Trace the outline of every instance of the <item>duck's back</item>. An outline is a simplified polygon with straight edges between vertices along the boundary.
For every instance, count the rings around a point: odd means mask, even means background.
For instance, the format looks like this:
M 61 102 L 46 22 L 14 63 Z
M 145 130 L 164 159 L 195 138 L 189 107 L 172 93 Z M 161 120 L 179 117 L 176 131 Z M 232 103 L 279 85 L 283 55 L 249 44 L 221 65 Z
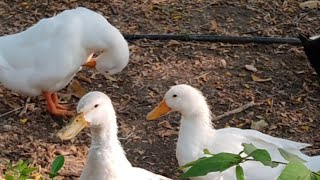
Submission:
M 43 19 L 23 32 L 17 34 L 0 37 L 0 55 L 7 59 L 9 64 L 13 67 L 17 68 L 22 67 L 27 67 L 33 64 L 37 63 L 38 67 L 41 61 L 47 61 L 51 60 L 56 61 L 60 58 L 65 58 L 70 55 L 75 56 L 84 53 L 84 49 L 95 44 L 99 43 L 99 39 L 103 39 L 104 34 L 107 34 L 107 29 L 111 26 L 105 18 L 99 14 L 86 8 L 78 8 L 71 10 L 67 10 L 53 17 Z M 67 51 L 70 53 L 61 53 Z M 76 59 L 82 57 L 73 57 Z
M 110 29 L 115 29 L 103 16 L 95 12 L 85 8 L 77 8 L 72 10 L 67 10 L 53 17 L 41 20 L 31 27 L 21 33 L 0 37 L 0 56 L 2 59 L 0 66 L 0 80 L 6 87 L 20 93 L 32 96 L 37 95 L 42 91 L 54 91 L 62 89 L 67 85 L 74 75 L 86 61 L 89 55 L 93 51 L 105 46 Z M 20 79 L 22 83 L 18 83 L 11 77 L 16 77 L 16 79 Z

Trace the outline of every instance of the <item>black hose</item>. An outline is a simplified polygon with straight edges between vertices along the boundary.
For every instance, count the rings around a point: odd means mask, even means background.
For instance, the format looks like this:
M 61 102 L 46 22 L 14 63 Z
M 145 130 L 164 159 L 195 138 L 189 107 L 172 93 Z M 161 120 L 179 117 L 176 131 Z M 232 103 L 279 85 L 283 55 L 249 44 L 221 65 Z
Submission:
M 159 40 L 170 40 L 191 41 L 197 41 L 218 42 L 226 43 L 239 44 L 252 43 L 263 44 L 284 44 L 297 45 L 301 45 L 301 41 L 297 38 L 284 38 L 268 37 L 236 36 L 213 35 L 182 35 L 160 34 L 133 34 L 131 35 L 127 34 L 123 36 L 129 41 L 132 40 L 142 39 Z

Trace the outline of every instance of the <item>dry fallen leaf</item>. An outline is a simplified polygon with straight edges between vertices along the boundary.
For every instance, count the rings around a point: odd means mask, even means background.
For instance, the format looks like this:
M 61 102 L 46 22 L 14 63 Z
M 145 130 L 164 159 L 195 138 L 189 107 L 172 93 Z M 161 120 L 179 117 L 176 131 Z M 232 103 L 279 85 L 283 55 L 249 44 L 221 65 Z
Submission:
M 168 0 L 151 0 L 151 3 L 154 4 L 160 4 L 166 2 Z
M 273 78 L 267 78 L 263 79 L 256 76 L 257 75 L 252 74 L 251 76 L 253 81 L 258 82 L 265 82 L 273 80 L 271 79 Z
M 168 46 L 180 45 L 181 43 L 175 40 L 171 40 L 168 42 Z
M 24 124 L 29 120 L 26 118 L 22 118 L 24 119 L 20 119 L 20 122 Z
M 225 59 L 220 59 L 220 62 L 223 67 L 227 67 L 227 63 Z
M 162 130 L 158 132 L 158 135 L 161 137 L 166 137 L 178 134 L 176 131 L 172 130 Z
M 218 24 L 216 20 L 212 20 L 210 23 L 211 25 L 209 29 L 212 31 L 216 31 L 218 28 Z
M 165 121 L 167 120 L 161 122 L 157 125 L 160 125 L 164 127 L 169 129 L 173 129 L 170 123 L 168 122 L 170 121 Z
M 116 82 L 118 80 L 108 75 L 104 75 L 105 78 L 111 81 Z
M 75 97 L 80 98 L 87 93 L 86 89 L 82 87 L 78 81 L 74 80 L 73 80 L 68 87 L 68 92 L 75 96 Z
M 312 0 L 314 1 L 307 1 L 300 4 L 299 5 L 300 8 L 303 9 L 309 8 L 310 9 L 315 9 L 320 7 L 320 1 L 316 1 Z
M 255 72 L 258 70 L 256 69 L 258 68 L 254 67 L 254 65 L 245 65 L 245 68 L 250 71 Z
M 254 121 L 251 122 L 251 127 L 249 128 L 257 130 L 261 130 L 268 126 L 269 125 L 265 120 L 261 120 L 256 122 Z
M 300 127 L 302 128 L 301 129 L 305 131 L 306 132 L 308 132 L 310 128 L 309 126 L 305 125 Z
M 81 73 L 81 74 L 78 75 L 78 77 L 79 79 L 84 81 L 88 83 L 92 83 L 91 79 L 87 77 L 86 76 L 86 75 Z

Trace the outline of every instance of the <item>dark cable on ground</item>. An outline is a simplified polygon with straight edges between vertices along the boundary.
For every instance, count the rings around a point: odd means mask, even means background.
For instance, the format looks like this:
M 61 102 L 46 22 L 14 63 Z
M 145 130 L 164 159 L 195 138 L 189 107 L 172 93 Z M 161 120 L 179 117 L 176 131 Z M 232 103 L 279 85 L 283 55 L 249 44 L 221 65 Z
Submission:
M 215 35 L 181 35 L 161 34 L 125 34 L 124 37 L 129 41 L 140 39 L 159 40 L 170 40 L 191 41 L 196 41 L 217 42 L 227 43 L 238 44 L 254 43 L 258 44 L 284 44 L 297 45 L 301 45 L 301 41 L 297 38 L 285 38 L 269 37 L 247 36 L 237 36 Z

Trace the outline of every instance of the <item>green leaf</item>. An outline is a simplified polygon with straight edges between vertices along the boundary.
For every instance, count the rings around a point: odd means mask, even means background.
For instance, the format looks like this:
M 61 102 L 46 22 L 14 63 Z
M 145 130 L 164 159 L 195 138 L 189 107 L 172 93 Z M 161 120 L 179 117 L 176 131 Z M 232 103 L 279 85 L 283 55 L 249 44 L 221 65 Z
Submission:
M 244 149 L 243 151 L 248 155 L 249 155 L 254 151 L 258 149 L 259 148 L 257 148 L 252 144 L 241 143 L 243 144 L 241 145 L 245 148 Z
M 277 180 L 313 180 L 314 178 L 312 173 L 303 163 L 297 162 L 289 162 L 288 164 L 281 173 Z
M 25 175 L 20 175 L 19 178 L 19 180 L 25 180 L 30 177 L 27 176 Z
M 193 164 L 191 168 L 186 172 L 181 175 L 180 177 L 185 178 L 190 177 L 203 176 L 211 172 L 216 172 L 220 171 L 221 172 L 235 165 L 238 165 L 242 160 L 241 156 L 237 155 L 238 154 L 224 153 L 220 153 L 210 157 L 206 158 Z
M 320 176 L 313 173 L 311 175 L 311 180 L 320 180 Z
M 203 150 L 204 154 L 211 155 L 213 154 L 207 149 L 205 149 Z
M 278 149 L 283 158 L 290 162 L 297 162 L 304 163 L 307 162 L 296 155 L 284 150 L 285 149 L 280 148 Z
M 239 165 L 237 165 L 236 168 L 236 176 L 237 180 L 244 180 L 244 173 L 243 168 Z
M 16 166 L 16 169 L 20 172 L 24 170 L 26 167 L 27 169 L 27 165 L 23 160 L 19 160 Z
M 254 151 L 249 155 L 252 156 L 254 160 L 259 161 L 263 164 L 263 165 L 273 167 L 271 168 L 276 167 L 278 166 L 278 163 L 272 162 L 270 154 L 266 150 L 262 149 L 258 149 Z
M 14 180 L 14 176 L 10 175 L 5 175 L 5 179 L 8 180 Z
M 51 178 L 55 177 L 60 169 L 61 169 L 64 164 L 64 162 L 65 160 L 63 155 L 60 155 L 56 157 L 52 164 L 52 167 L 50 175 L 49 174 L 50 178 Z
M 195 164 L 200 162 L 198 161 L 201 161 L 210 157 L 201 157 L 203 158 L 199 158 L 199 159 L 188 163 L 184 165 L 179 167 L 178 169 L 181 170 L 194 165 Z
M 38 168 L 32 167 L 28 167 L 24 169 L 24 170 L 20 173 L 24 175 L 29 175 L 37 169 Z

